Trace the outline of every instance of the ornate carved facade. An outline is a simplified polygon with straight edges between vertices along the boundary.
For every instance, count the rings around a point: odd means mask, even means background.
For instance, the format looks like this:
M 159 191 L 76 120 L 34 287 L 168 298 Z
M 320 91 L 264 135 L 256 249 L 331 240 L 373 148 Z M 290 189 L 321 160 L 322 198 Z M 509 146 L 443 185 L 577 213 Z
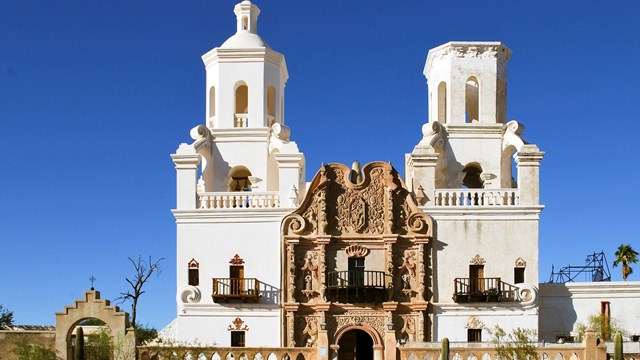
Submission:
M 285 310 L 283 346 L 338 346 L 338 337 L 350 328 L 366 329 L 381 349 L 383 339 L 410 339 L 414 341 L 430 340 L 431 326 L 426 315 L 430 293 L 429 271 L 431 259 L 432 218 L 421 211 L 395 170 L 389 163 L 374 162 L 365 165 L 360 173 L 341 164 L 323 165 L 311 183 L 306 196 L 299 208 L 284 218 L 282 223 L 283 279 L 283 302 Z

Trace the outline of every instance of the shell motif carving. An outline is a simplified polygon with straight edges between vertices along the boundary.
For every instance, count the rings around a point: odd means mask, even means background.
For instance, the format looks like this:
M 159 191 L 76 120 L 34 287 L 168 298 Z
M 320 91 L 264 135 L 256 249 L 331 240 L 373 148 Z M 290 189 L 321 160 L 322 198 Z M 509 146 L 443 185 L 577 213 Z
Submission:
M 470 264 L 473 265 L 484 265 L 486 262 L 487 261 L 478 254 L 477 254 L 472 258 L 470 260 Z
M 519 268 L 523 268 L 526 267 L 526 261 L 521 257 L 519 257 L 515 262 L 515 267 Z
M 182 303 L 199 303 L 201 299 L 201 291 L 197 287 L 188 285 L 183 287 L 182 287 L 178 293 L 177 300 Z
M 351 245 L 345 249 L 345 251 L 348 257 L 364 257 L 369 254 L 369 249 L 366 247 L 362 246 L 358 244 L 353 244 L 355 245 Z

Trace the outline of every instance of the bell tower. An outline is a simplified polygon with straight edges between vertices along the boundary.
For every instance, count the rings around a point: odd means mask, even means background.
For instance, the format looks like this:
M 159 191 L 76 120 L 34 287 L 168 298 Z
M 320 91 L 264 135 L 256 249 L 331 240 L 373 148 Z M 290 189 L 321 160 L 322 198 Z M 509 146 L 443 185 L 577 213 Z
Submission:
M 287 199 L 291 190 L 304 191 L 304 157 L 295 144 L 289 140 L 290 130 L 284 123 L 284 91 L 288 73 L 284 56 L 270 47 L 258 34 L 258 18 L 261 10 L 250 1 L 246 0 L 234 6 L 234 12 L 237 19 L 235 33 L 220 46 L 213 49 L 202 56 L 206 71 L 206 115 L 205 126 L 192 132 L 195 149 L 200 156 L 202 170 L 198 186 L 199 192 L 233 192 L 237 191 L 276 192 Z

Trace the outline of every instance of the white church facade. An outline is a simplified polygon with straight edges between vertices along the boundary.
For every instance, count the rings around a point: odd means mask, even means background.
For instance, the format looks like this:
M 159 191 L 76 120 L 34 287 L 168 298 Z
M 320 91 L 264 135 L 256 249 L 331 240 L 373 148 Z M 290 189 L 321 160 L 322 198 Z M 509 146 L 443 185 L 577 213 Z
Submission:
M 538 230 L 542 206 L 539 200 L 539 169 L 544 153 L 521 137 L 525 127 L 516 121 L 507 121 L 507 64 L 512 52 L 501 42 L 451 42 L 429 50 L 424 71 L 428 83 L 429 123 L 416 125 L 418 142 L 405 157 L 405 174 L 400 174 L 387 162 L 323 165 L 307 184 L 304 156 L 284 122 L 285 86 L 288 76 L 285 56 L 270 48 L 258 34 L 259 7 L 246 0 L 236 5 L 237 32 L 221 45 L 202 56 L 206 71 L 206 120 L 191 130 L 192 142 L 181 144 L 172 156 L 177 175 L 177 205 L 173 211 L 177 225 L 177 317 L 162 334 L 181 343 L 224 346 L 317 347 L 322 355 L 350 357 L 354 348 L 370 352 L 375 359 L 395 358 L 396 345 L 439 341 L 446 336 L 452 341 L 488 341 L 488 330 L 498 325 L 508 331 L 517 327 L 539 330 Z

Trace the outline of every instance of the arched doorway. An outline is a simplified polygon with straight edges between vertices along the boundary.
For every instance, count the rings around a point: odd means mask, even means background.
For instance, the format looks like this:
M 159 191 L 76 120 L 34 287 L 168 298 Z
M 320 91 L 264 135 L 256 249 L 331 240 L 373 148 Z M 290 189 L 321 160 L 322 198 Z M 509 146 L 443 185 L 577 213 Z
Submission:
M 353 329 L 344 333 L 340 338 L 338 344 L 339 345 L 338 356 L 338 360 L 372 360 L 374 357 L 374 349 L 373 351 L 374 341 L 370 334 L 363 330 L 359 329 Z

